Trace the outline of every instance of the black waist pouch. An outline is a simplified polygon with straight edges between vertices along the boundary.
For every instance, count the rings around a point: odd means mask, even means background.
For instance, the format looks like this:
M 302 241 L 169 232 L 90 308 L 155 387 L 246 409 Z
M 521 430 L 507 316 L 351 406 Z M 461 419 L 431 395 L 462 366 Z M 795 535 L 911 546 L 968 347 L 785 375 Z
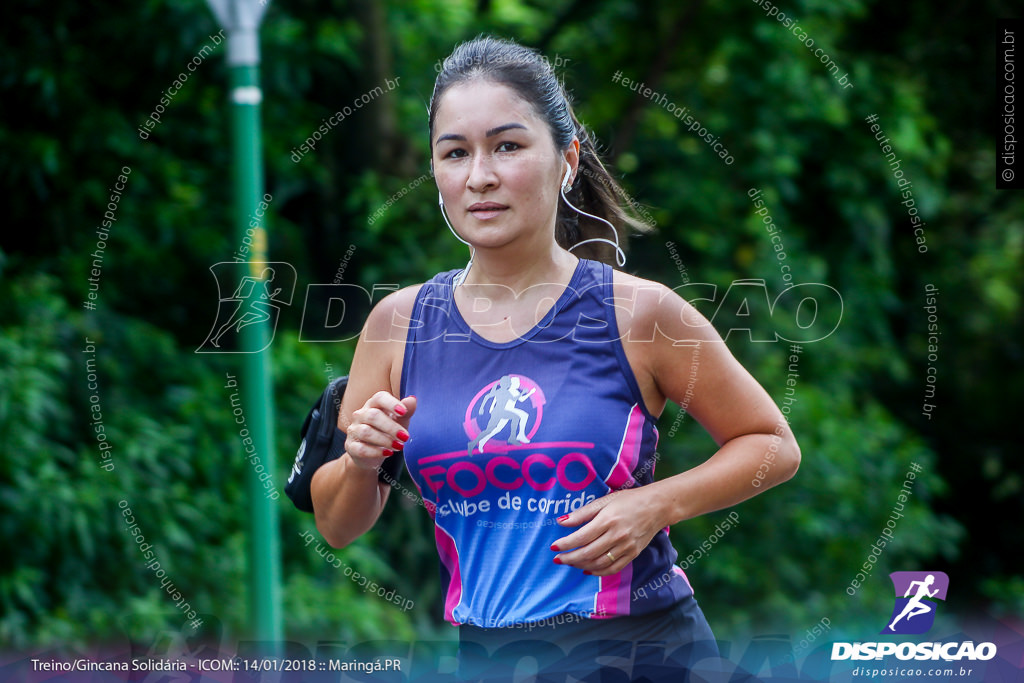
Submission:
M 342 398 L 348 382 L 348 375 L 332 380 L 313 406 L 305 419 L 300 432 L 301 440 L 291 472 L 285 487 L 285 492 L 297 508 L 306 512 L 313 512 L 310 487 L 313 474 L 323 464 L 340 458 L 344 451 L 346 436 L 337 426 Z M 397 480 L 401 472 L 403 459 L 396 454 L 382 463 L 378 477 L 380 481 L 391 483 Z

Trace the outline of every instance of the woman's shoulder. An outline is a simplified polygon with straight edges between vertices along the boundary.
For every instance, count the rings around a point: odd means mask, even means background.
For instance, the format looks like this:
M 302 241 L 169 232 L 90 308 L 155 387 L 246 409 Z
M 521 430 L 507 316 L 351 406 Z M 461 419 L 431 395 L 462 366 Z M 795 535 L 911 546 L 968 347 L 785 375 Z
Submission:
M 386 296 L 374 307 L 374 312 L 378 309 L 389 310 L 401 312 L 405 310 L 411 310 L 415 303 L 415 301 L 421 290 L 428 283 L 419 283 L 406 286 L 392 292 Z
M 422 289 L 428 283 L 420 283 L 401 288 L 390 293 L 373 306 L 367 319 L 364 334 L 371 339 L 392 338 L 391 331 L 397 327 L 405 328 L 412 315 L 418 295 Z
M 681 295 L 663 283 L 616 270 L 613 276 L 613 284 L 616 309 L 621 328 L 629 328 L 638 338 L 647 339 L 665 337 L 675 340 L 693 337 L 700 338 L 703 334 L 696 334 L 708 325 L 706 319 Z M 655 336 L 655 330 L 661 333 Z
M 457 271 L 453 270 L 439 273 L 425 282 L 403 287 L 390 293 L 373 306 L 367 319 L 367 333 L 374 338 L 379 338 L 383 335 L 392 338 L 391 332 L 397 328 L 405 331 L 414 311 L 416 303 L 421 294 L 435 297 L 446 291 L 450 291 L 452 278 Z M 405 339 L 404 335 L 400 338 Z
M 668 290 L 667 286 L 659 282 L 652 280 L 643 278 L 636 275 L 619 270 L 613 270 L 613 283 L 616 288 L 647 289 L 662 291 Z
M 663 304 L 665 299 L 674 293 L 662 283 L 618 270 L 614 270 L 612 276 L 612 283 L 616 302 L 629 302 L 629 308 L 635 311 L 635 315 L 653 316 Z

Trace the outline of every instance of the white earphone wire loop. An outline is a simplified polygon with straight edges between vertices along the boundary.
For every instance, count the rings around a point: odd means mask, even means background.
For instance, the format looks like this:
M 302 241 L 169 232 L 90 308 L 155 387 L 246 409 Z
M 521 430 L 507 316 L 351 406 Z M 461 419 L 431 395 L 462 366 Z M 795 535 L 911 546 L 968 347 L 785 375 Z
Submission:
M 453 289 L 463 283 L 472 265 L 475 254 L 475 250 L 471 244 L 460 236 L 454 229 L 448 218 L 444 207 L 443 198 L 440 192 L 438 194 L 439 203 L 438 201 L 440 211 L 445 222 L 451 232 L 457 240 L 467 245 L 470 249 L 470 258 L 463 270 L 454 277 L 453 284 Z
M 610 222 L 604 219 L 581 210 L 574 206 L 568 199 L 565 194 L 565 190 L 567 183 L 563 183 L 560 189 L 560 194 L 566 205 L 581 215 L 601 222 L 608 226 L 614 236 L 614 241 L 601 237 L 589 238 L 576 243 L 571 247 L 566 250 L 571 252 L 578 247 L 584 244 L 596 242 L 601 242 L 614 247 L 616 251 L 616 263 L 620 268 L 625 266 L 626 262 L 626 258 L 624 252 L 619 243 L 619 236 L 618 232 Z

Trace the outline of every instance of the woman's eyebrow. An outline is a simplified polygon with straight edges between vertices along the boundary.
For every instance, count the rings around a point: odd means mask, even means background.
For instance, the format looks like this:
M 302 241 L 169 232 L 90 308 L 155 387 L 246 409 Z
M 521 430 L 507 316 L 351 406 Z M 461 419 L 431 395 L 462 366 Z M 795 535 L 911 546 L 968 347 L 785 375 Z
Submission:
M 485 137 L 489 138 L 511 129 L 518 129 L 529 130 L 526 126 L 520 123 L 510 122 L 485 131 Z M 459 134 L 450 133 L 439 136 L 435 142 L 438 143 L 449 140 L 462 141 L 466 141 L 466 136 Z
M 485 134 L 485 137 L 489 138 L 511 129 L 520 129 L 527 130 L 527 127 L 521 123 L 511 122 L 488 130 Z

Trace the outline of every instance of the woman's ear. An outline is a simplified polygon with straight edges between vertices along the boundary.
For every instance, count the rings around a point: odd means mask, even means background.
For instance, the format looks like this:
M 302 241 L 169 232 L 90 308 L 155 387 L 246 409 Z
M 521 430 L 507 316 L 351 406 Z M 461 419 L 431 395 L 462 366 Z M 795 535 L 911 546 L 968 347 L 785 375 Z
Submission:
M 574 136 L 564 153 L 564 159 L 570 168 L 569 175 L 566 187 L 571 186 L 575 180 L 580 158 L 580 144 L 578 138 Z

